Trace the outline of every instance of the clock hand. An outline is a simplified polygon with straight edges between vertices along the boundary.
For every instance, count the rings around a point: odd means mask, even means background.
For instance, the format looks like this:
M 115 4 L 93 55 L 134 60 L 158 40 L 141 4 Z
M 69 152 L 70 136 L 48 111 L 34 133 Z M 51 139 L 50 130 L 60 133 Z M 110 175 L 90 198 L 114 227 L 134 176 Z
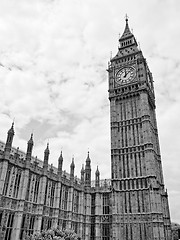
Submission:
M 125 69 L 125 73 L 124 77 L 128 76 L 127 75 L 127 72 L 125 68 L 124 71 Z
M 126 77 L 130 71 L 129 69 L 129 71 L 125 71 L 125 73 L 124 77 Z

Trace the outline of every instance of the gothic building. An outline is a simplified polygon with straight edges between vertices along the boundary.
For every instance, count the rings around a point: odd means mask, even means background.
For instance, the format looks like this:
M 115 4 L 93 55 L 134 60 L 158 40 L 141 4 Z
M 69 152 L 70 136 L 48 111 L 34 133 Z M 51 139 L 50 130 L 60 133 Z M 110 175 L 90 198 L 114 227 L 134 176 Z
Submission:
M 63 157 L 61 152 L 58 161 L 58 169 L 49 164 L 49 145 L 44 152 L 44 160 L 42 161 L 32 156 L 33 148 L 33 134 L 28 142 L 26 153 L 12 147 L 14 132 L 14 123 L 8 132 L 6 143 L 0 142 L 0 240 L 22 240 L 25 234 L 31 234 L 58 225 L 62 228 L 73 228 L 83 240 L 93 240 L 171 240 L 170 218 L 167 193 L 164 184 L 155 111 L 155 99 L 152 75 L 134 36 L 128 27 L 128 21 L 126 17 L 126 24 L 124 32 L 120 38 L 117 55 L 111 59 L 108 65 L 109 83 L 111 142 L 111 180 L 100 180 L 100 173 L 98 167 L 95 176 L 95 181 L 91 181 L 91 161 L 88 153 L 85 166 L 81 171 L 79 179 L 74 176 L 75 163 L 73 158 L 70 167 L 70 175 L 63 170 Z

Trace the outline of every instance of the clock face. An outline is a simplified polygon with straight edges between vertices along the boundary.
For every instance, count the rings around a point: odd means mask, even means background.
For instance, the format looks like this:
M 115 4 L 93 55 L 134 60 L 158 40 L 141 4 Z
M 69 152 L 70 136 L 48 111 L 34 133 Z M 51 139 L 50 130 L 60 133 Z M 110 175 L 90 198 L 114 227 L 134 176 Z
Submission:
M 122 84 L 127 83 L 131 81 L 135 78 L 136 74 L 136 71 L 134 67 L 126 67 L 122 69 L 117 72 L 115 81 L 119 84 Z

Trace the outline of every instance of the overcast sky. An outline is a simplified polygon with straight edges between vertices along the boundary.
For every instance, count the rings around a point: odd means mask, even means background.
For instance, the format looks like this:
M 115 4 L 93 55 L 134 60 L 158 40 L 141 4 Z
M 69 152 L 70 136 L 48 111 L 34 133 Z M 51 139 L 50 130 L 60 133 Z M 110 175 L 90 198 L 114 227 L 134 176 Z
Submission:
M 149 1 L 139 0 L 126 1 L 122 0 L 30 0 L 0 0 L 0 89 L 1 93 L 0 100 L 0 139 L 5 142 L 7 131 L 15 117 L 15 135 L 13 145 L 25 151 L 30 134 L 34 133 L 34 146 L 33 155 L 43 160 L 43 153 L 48 141 L 50 146 L 50 158 L 49 162 L 56 166 L 60 151 L 63 150 L 64 162 L 64 169 L 69 172 L 69 167 L 73 154 L 75 159 L 75 174 L 80 176 L 80 169 L 86 158 L 88 149 L 92 163 L 92 178 L 97 165 L 99 166 L 101 178 L 110 178 L 110 134 L 108 89 L 107 68 L 111 50 L 113 57 L 117 52 L 119 34 L 123 33 L 125 25 L 125 13 L 129 15 L 129 24 L 140 46 L 153 74 L 156 94 L 157 116 L 165 183 L 168 189 L 172 221 L 180 222 L 180 103 L 180 0 L 153 0 Z

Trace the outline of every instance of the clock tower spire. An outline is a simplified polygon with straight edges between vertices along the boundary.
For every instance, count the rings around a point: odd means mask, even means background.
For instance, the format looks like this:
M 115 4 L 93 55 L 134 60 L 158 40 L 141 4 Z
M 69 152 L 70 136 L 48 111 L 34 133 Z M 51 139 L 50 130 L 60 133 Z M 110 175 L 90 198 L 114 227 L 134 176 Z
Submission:
M 155 110 L 155 99 L 153 81 L 152 75 L 142 52 L 138 47 L 136 40 L 128 25 L 128 19 L 126 16 L 126 22 L 125 29 L 122 35 L 119 39 L 118 53 L 111 59 L 108 67 L 109 79 L 109 89 L 111 132 L 111 162 L 112 186 L 114 197 L 114 207 L 112 211 L 113 218 L 112 229 L 113 239 L 132 239 L 149 240 L 153 239 L 160 240 L 170 240 L 170 219 L 167 194 L 165 190 L 163 176 L 160 151 Z

